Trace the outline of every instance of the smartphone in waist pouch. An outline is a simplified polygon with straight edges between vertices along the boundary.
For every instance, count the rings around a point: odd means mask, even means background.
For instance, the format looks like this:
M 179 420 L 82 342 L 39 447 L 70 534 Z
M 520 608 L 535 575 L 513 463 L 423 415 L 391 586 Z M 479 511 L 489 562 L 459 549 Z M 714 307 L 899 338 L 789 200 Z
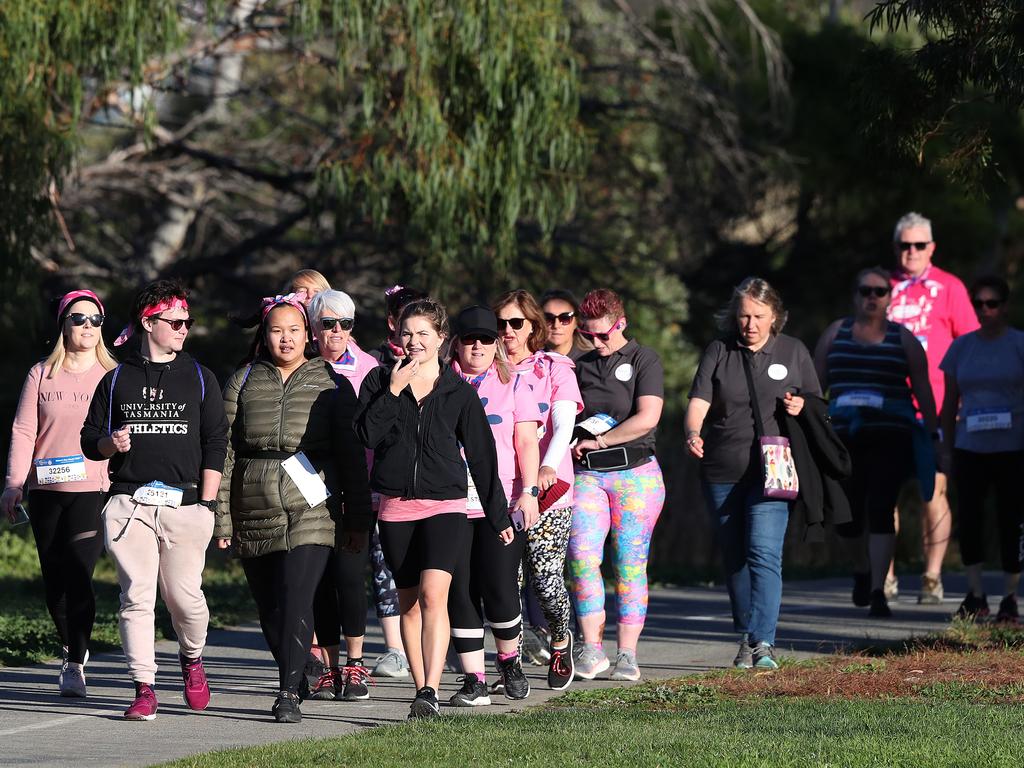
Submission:
M 588 469 L 598 471 L 608 471 L 628 468 L 631 462 L 629 454 L 625 446 L 617 446 L 609 448 L 589 451 L 582 456 L 582 462 Z

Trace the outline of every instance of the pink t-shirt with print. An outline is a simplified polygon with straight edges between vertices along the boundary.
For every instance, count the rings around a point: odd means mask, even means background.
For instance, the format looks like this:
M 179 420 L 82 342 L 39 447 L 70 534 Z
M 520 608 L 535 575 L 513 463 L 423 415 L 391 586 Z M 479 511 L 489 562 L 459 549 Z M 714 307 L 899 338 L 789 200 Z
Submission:
M 541 413 L 543 420 L 541 427 L 540 454 L 542 463 L 553 433 L 551 410 L 552 404 L 559 401 L 576 402 L 576 413 L 581 413 L 584 407 L 574 369 L 575 365 L 570 358 L 553 352 L 538 351 L 516 366 L 516 372 L 529 387 Z M 573 484 L 574 476 L 571 450 L 566 450 L 555 469 L 558 478 L 569 483 L 569 488 L 561 498 L 549 507 L 556 509 L 564 508 L 573 505 Z
M 899 271 L 894 274 L 892 280 L 892 297 L 888 312 L 889 319 L 908 328 L 925 348 L 928 364 L 929 376 L 937 411 L 941 411 L 945 388 L 944 376 L 939 366 L 954 339 L 978 329 L 979 324 L 966 288 L 956 276 L 932 265 L 917 279 Z
M 452 364 L 453 369 L 469 381 L 476 389 L 482 403 L 494 438 L 498 463 L 498 474 L 509 503 L 513 503 L 523 489 L 516 459 L 514 440 L 516 423 L 535 422 L 539 425 L 543 420 L 538 404 L 529 389 L 515 375 L 509 383 L 502 383 L 494 366 L 477 378 L 463 373 L 456 359 Z M 484 518 L 483 510 L 471 505 L 468 511 L 469 518 Z

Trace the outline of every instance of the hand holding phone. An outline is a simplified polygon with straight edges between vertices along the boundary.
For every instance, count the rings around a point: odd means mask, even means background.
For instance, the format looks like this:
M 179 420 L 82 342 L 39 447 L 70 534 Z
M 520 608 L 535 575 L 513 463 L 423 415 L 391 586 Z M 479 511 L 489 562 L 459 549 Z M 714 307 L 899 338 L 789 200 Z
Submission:
M 14 506 L 14 515 L 11 520 L 11 526 L 14 527 L 22 525 L 29 522 L 29 518 L 25 508 L 20 502 Z

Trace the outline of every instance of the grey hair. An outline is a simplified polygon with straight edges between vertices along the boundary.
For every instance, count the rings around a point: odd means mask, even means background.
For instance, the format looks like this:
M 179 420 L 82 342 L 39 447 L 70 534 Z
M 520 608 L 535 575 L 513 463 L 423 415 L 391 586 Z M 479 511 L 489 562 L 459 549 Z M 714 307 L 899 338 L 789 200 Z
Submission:
M 310 301 L 308 308 L 310 323 L 313 327 L 317 327 L 321 318 L 329 312 L 340 318 L 355 318 L 355 303 L 347 293 L 337 290 L 329 289 L 317 293 Z
M 921 214 L 916 212 L 909 212 L 900 218 L 897 222 L 894 229 L 893 238 L 894 243 L 899 241 L 904 230 L 914 227 L 926 227 L 928 231 L 928 241 L 933 240 L 932 227 L 932 222 Z
M 747 277 L 734 288 L 728 304 L 714 315 L 717 326 L 724 332 L 734 333 L 738 331 L 736 317 L 740 303 L 743 298 L 748 298 L 771 307 L 774 317 L 771 328 L 771 335 L 779 335 L 788 318 L 788 314 L 778 293 L 766 280 L 756 277 Z

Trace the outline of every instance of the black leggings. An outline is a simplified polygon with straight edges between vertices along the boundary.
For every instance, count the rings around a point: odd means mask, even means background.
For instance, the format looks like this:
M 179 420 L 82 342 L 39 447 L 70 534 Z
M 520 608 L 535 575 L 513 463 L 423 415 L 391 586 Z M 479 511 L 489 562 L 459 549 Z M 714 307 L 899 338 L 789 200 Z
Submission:
M 990 489 L 995 491 L 1002 570 L 1006 573 L 1021 573 L 1020 555 L 1022 514 L 1016 486 L 1024 467 L 1024 452 L 980 453 L 956 449 L 954 453 L 954 478 L 957 490 L 958 526 L 962 559 L 965 566 L 983 563 L 985 558 L 985 540 L 984 536 L 985 506 Z
M 325 569 L 332 548 L 320 545 L 302 545 L 288 551 L 280 551 L 261 556 L 242 559 L 243 569 L 258 610 L 261 627 L 270 650 L 279 668 L 280 689 L 297 693 L 313 637 L 313 603 L 315 590 Z
M 504 545 L 487 519 L 478 518 L 471 521 L 472 531 L 472 546 L 463 548 L 453 576 L 448 603 L 453 645 L 459 654 L 482 650 L 484 646 L 483 624 L 486 617 L 495 639 L 514 640 L 521 636 L 522 620 L 519 587 L 519 567 L 525 551 L 526 533 L 517 532 L 512 544 Z
M 93 572 L 103 548 L 102 526 L 100 516 L 104 494 L 100 492 L 70 492 L 31 490 L 28 497 L 30 522 L 38 551 L 48 610 L 54 622 L 62 645 L 69 647 L 69 661 L 83 663 L 94 623 L 96 607 L 92 581 Z
M 342 633 L 348 637 L 363 637 L 366 632 L 368 601 L 366 587 L 366 577 L 369 555 L 367 548 L 356 554 L 346 552 L 337 546 L 329 557 L 327 565 L 316 591 L 314 606 L 315 629 L 318 643 L 322 646 L 339 646 Z
M 851 455 L 852 475 L 841 483 L 851 505 L 852 521 L 836 527 L 837 533 L 844 537 L 857 537 L 864 532 L 865 521 L 871 534 L 895 534 L 894 510 L 902 486 L 914 473 L 913 441 L 909 429 L 862 429 L 854 436 L 840 435 Z

